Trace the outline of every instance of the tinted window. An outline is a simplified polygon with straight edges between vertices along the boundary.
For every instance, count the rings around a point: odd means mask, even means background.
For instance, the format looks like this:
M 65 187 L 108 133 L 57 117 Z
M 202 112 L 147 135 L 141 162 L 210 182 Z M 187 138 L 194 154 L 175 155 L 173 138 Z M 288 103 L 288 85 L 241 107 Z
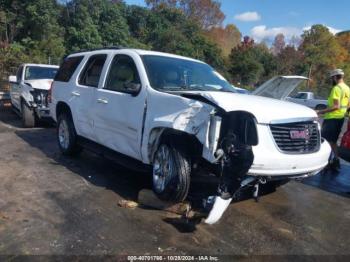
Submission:
M 235 92 L 233 87 L 217 72 L 207 64 L 190 60 L 170 57 L 150 55 L 144 55 L 143 60 L 151 86 L 156 89 L 162 91 L 191 91 L 195 90 L 208 91 L 220 91 Z
M 55 81 L 68 82 L 83 58 L 83 56 L 78 56 L 74 57 L 69 57 L 65 59 L 64 60 L 59 69 L 54 79 Z
M 128 56 L 124 55 L 116 55 L 113 60 L 107 77 L 106 84 L 104 88 L 113 91 L 124 92 L 126 88 L 126 84 L 128 83 L 141 84 L 137 69 L 135 64 L 132 58 Z
M 58 68 L 54 68 L 37 66 L 27 66 L 25 70 L 25 80 L 29 80 L 46 79 L 53 79 L 55 76 L 58 70 Z
M 107 55 L 103 54 L 101 55 L 94 55 L 90 57 L 85 66 L 80 76 L 79 80 L 79 84 L 87 86 L 97 87 L 98 85 L 102 70 L 107 57 Z
M 298 93 L 297 96 L 296 94 L 294 98 L 301 99 L 307 99 L 307 94 L 305 93 Z

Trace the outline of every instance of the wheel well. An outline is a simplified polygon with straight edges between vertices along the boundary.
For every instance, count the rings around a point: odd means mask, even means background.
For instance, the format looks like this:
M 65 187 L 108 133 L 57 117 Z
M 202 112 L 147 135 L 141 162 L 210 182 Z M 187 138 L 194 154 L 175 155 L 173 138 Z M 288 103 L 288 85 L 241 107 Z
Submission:
M 20 99 L 20 103 L 21 103 L 20 105 L 21 107 L 23 102 L 26 106 L 29 106 L 25 99 L 21 96 Z
M 171 146 L 175 147 L 187 156 L 193 158 L 197 157 L 201 157 L 203 147 L 199 140 L 195 136 L 181 131 L 168 128 L 162 128 L 153 130 L 152 129 L 152 133 L 157 136 L 153 141 L 150 145 L 150 153 L 149 158 L 152 163 L 154 154 L 158 148 L 161 143 L 166 143 Z
M 322 109 L 327 108 L 327 106 L 323 104 L 317 104 L 315 107 L 315 109 Z
M 72 116 L 70 108 L 66 103 L 62 102 L 58 102 L 56 108 L 56 118 L 58 118 L 60 114 L 64 113 L 68 113 L 70 117 L 71 116 Z

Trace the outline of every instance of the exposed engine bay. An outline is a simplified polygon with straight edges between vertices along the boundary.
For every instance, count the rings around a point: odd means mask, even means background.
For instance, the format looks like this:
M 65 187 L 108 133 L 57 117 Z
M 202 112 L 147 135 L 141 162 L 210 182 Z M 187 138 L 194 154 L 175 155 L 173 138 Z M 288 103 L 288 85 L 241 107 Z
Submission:
M 37 117 L 40 118 L 50 117 L 49 111 L 48 96 L 48 90 L 39 89 L 33 88 L 30 92 L 34 100 L 30 101 L 30 105 L 33 109 L 35 112 Z
M 33 101 L 32 105 L 36 105 L 38 107 L 48 107 L 48 90 L 37 89 L 33 89 L 33 90 L 29 92 L 31 93 L 33 97 Z
M 237 112 L 231 113 L 223 119 L 219 147 L 216 154 L 219 159 L 220 167 L 220 184 L 218 188 L 218 194 L 225 199 L 232 198 L 235 192 L 240 186 L 241 181 L 247 173 L 253 163 L 254 159 L 252 148 L 253 146 L 258 144 L 258 138 L 254 120 L 253 117 L 246 113 Z
M 206 221 L 209 224 L 214 224 L 219 220 L 233 199 L 237 198 L 237 195 L 241 189 L 251 184 L 254 187 L 253 196 L 257 200 L 259 192 L 259 184 L 265 184 L 266 180 L 262 181 L 261 179 L 250 176 L 246 176 L 254 160 L 254 155 L 251 147 L 258 144 L 258 138 L 255 120 L 254 117 L 247 113 L 243 112 L 233 112 L 223 117 L 221 133 L 220 137 L 219 148 L 216 152 L 216 156 L 219 162 L 220 178 L 216 196 L 212 199 L 212 207 Z

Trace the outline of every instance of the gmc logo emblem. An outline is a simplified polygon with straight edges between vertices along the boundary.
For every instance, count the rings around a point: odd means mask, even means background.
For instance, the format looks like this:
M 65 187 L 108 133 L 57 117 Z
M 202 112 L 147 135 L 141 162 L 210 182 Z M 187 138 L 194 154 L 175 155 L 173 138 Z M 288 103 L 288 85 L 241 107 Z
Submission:
M 299 139 L 308 140 L 310 137 L 309 130 L 307 129 L 305 130 L 294 130 L 290 131 L 290 135 L 291 139 Z

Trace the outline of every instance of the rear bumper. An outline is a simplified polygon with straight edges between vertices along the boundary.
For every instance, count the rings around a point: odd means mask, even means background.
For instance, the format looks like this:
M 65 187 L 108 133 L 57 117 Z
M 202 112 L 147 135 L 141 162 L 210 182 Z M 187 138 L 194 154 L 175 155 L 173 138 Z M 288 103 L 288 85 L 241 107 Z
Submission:
M 327 165 L 331 151 L 330 145 L 326 141 L 322 141 L 319 151 L 313 153 L 303 154 L 289 154 L 283 153 L 277 149 L 272 136 L 269 130 L 269 127 L 265 125 L 258 125 L 259 138 L 265 138 L 260 140 L 258 146 L 253 147 L 254 157 L 254 162 L 249 171 L 248 174 L 254 176 L 282 176 L 287 178 L 291 177 L 292 178 L 302 177 L 315 175 Z

